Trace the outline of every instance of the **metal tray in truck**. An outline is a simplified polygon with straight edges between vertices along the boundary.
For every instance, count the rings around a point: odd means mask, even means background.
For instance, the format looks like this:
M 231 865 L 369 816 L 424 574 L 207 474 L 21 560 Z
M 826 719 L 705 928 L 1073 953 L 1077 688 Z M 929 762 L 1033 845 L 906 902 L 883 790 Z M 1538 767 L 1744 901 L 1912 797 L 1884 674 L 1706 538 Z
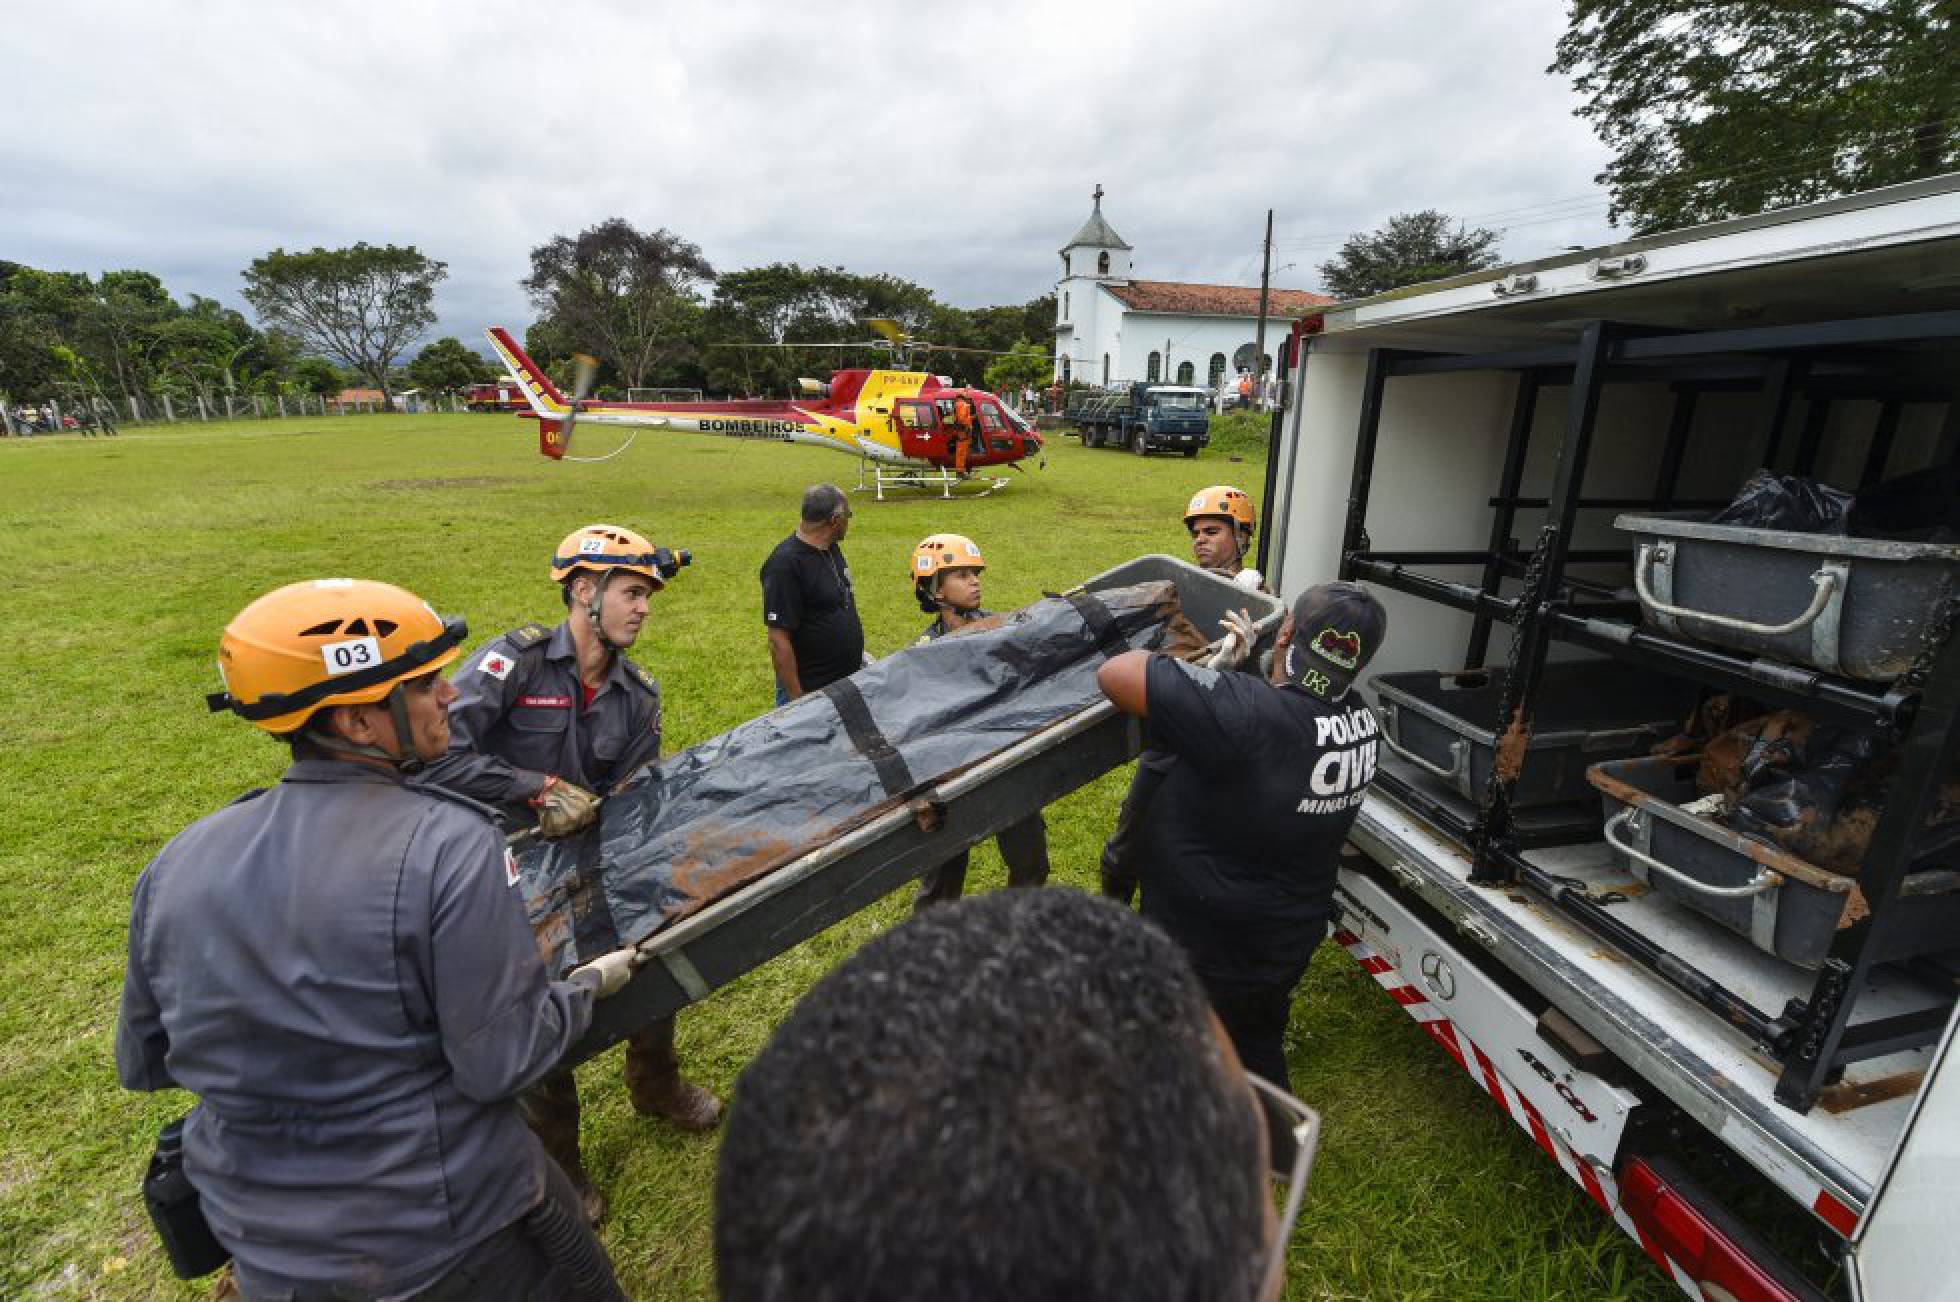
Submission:
M 880 899 L 937 863 L 1013 824 L 1134 757 L 1141 746 L 1141 724 L 1100 701 L 937 784 L 928 795 L 940 818 L 928 828 L 908 807 L 897 807 L 658 931 L 637 947 L 647 960 L 623 991 L 596 1005 L 592 1027 L 566 1058 L 567 1065 L 584 1060 L 656 1019 L 673 1013 Z M 1175 583 L 1184 615 L 1211 640 L 1221 635 L 1219 620 L 1228 610 L 1247 609 L 1263 642 L 1268 641 L 1285 615 L 1282 603 L 1176 558 L 1154 555 L 1124 563 L 1079 585 L 1092 592 L 1160 579 Z
M 1890 681 L 1903 674 L 1923 648 L 1927 626 L 1945 595 L 1960 584 L 1960 545 L 1890 541 L 1704 523 L 1696 518 L 1668 515 L 1622 515 L 1615 526 L 1636 535 L 1635 584 L 1646 623 L 1672 635 L 1759 654 L 1862 680 Z
M 1698 689 L 1692 684 L 1610 660 L 1555 662 L 1546 666 L 1533 705 L 1533 730 L 1511 800 L 1515 809 L 1590 799 L 1586 768 L 1598 761 L 1648 753 L 1654 745 L 1678 732 L 1695 703 Z M 1441 780 L 1473 805 L 1485 790 L 1495 764 L 1496 726 L 1507 673 L 1502 667 L 1467 671 L 1434 670 L 1381 674 L 1373 678 L 1385 743 L 1392 752 Z
M 1626 869 L 1658 890 L 1748 938 L 1760 949 L 1800 966 L 1815 969 L 1827 955 L 1837 928 L 1859 921 L 1862 905 L 1854 877 L 1826 871 L 1788 852 L 1680 808 L 1697 797 L 1695 778 L 1699 756 L 1638 758 L 1597 764 L 1587 775 L 1601 793 L 1607 814 L 1605 838 Z M 1918 897 L 1903 909 L 1899 925 L 1888 933 L 1883 958 L 1899 958 L 1960 947 L 1960 873 L 1937 868 L 1907 876 L 1900 893 Z

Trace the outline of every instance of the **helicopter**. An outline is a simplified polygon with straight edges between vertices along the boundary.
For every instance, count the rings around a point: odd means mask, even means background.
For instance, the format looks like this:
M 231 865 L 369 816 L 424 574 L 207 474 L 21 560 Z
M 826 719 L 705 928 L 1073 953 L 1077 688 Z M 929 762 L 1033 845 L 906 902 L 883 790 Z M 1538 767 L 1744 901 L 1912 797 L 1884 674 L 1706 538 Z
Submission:
M 859 489 L 872 488 L 880 501 L 894 488 L 936 489 L 942 497 L 987 495 L 1007 486 L 1007 477 L 978 473 L 1037 457 L 1045 467 L 1045 446 L 1036 429 L 987 390 L 953 386 L 946 378 L 915 369 L 842 369 L 827 381 L 799 380 L 806 400 L 749 399 L 683 402 L 630 402 L 589 398 L 597 364 L 589 357 L 577 358 L 574 388 L 569 396 L 555 385 L 502 327 L 491 327 L 487 337 L 525 397 L 531 411 L 519 414 L 539 421 L 539 452 L 554 460 L 603 461 L 624 451 L 641 429 L 650 428 L 815 446 L 852 455 L 859 460 Z M 618 447 L 599 457 L 570 457 L 573 428 L 590 424 L 626 427 L 635 431 Z M 887 335 L 893 355 L 904 364 L 917 347 L 890 321 L 869 323 Z

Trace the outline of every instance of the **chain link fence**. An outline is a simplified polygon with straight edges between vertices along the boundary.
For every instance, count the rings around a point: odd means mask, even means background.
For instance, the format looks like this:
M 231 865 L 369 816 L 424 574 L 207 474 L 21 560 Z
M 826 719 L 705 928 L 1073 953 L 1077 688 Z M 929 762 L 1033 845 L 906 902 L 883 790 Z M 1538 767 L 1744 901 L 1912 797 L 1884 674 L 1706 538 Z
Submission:
M 15 403 L 0 394 L 0 436 L 19 437 L 58 433 L 111 436 L 121 427 L 134 425 L 196 423 L 375 414 L 383 409 L 379 400 L 344 400 L 316 395 L 194 395 L 138 393 L 116 400 L 98 396 L 76 396 L 37 403 Z M 467 409 L 456 394 L 435 395 L 398 395 L 396 410 L 401 413 L 463 412 Z

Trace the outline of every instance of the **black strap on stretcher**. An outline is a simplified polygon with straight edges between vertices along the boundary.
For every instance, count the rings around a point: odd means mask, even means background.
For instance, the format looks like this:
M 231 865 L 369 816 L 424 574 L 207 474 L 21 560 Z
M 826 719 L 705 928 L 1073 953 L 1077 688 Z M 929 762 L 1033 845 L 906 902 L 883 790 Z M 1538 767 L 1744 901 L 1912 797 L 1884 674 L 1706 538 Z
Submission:
M 849 679 L 842 679 L 820 689 L 837 711 L 853 746 L 871 763 L 888 796 L 904 798 L 917 784 L 902 756 L 891 744 L 873 720 L 861 693 Z
M 1095 639 L 1098 650 L 1105 658 L 1127 648 L 1127 638 L 1107 606 L 1092 594 L 1080 589 L 1056 595 L 1066 600 L 1083 620 Z

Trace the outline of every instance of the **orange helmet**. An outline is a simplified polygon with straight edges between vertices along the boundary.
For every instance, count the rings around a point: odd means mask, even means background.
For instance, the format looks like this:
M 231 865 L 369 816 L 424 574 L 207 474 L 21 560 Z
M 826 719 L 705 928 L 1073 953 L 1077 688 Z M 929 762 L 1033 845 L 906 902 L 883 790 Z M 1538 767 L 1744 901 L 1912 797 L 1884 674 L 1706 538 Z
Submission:
M 1221 516 L 1232 519 L 1244 536 L 1249 538 L 1256 526 L 1256 518 L 1251 498 L 1241 489 L 1228 485 L 1214 485 L 1201 490 L 1191 498 L 1183 519 L 1188 529 L 1195 519 L 1208 516 Z
M 257 599 L 231 620 L 221 638 L 218 666 L 226 690 L 206 697 L 210 710 L 230 710 L 270 733 L 284 735 L 299 729 L 323 706 L 382 701 L 399 682 L 434 673 L 457 658 L 468 628 L 462 618 L 442 618 L 427 603 L 403 588 L 377 581 L 335 578 L 289 584 Z
M 614 570 L 642 575 L 652 581 L 656 589 L 664 588 L 666 580 L 658 564 L 658 549 L 639 533 L 616 525 L 596 523 L 576 529 L 560 543 L 552 559 L 551 578 L 560 583 L 568 581 L 577 571 L 584 569 L 599 574 Z
M 943 571 L 958 568 L 984 569 L 986 565 L 979 545 L 962 535 L 945 533 L 928 536 L 915 547 L 912 560 L 911 575 L 915 584 L 935 577 Z

